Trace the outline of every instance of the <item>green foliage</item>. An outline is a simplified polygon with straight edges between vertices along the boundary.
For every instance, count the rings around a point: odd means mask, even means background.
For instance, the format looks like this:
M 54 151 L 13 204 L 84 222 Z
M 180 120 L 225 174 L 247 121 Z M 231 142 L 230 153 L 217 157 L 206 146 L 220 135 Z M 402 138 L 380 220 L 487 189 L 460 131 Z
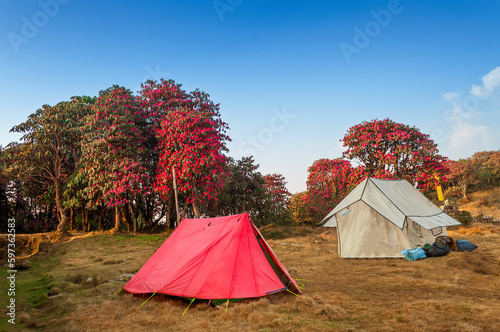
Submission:
M 17 179 L 21 182 L 20 188 L 26 189 L 23 195 L 27 195 L 38 203 L 47 203 L 47 200 L 53 199 L 60 219 L 58 229 L 63 230 L 67 221 L 66 211 L 62 201 L 62 194 L 70 176 L 75 173 L 81 156 L 81 145 L 82 133 L 81 129 L 85 118 L 91 111 L 91 106 L 95 99 L 88 97 L 72 97 L 70 101 L 61 102 L 53 106 L 45 105 L 29 116 L 27 121 L 12 128 L 11 132 L 22 133 L 21 143 L 9 145 L 7 154 L 8 158 L 4 172 L 10 176 Z M 47 196 L 49 192 L 54 193 Z
M 267 215 L 266 218 L 268 222 L 272 222 L 281 225 L 289 225 L 291 222 L 291 216 L 287 208 L 291 195 L 291 194 L 286 187 L 286 182 L 283 174 L 269 174 L 264 176 L 266 192 L 266 203 L 265 201 Z
M 464 159 L 459 159 L 458 161 L 448 160 L 446 163 L 449 173 L 446 180 L 447 180 L 446 187 L 451 188 L 456 187 L 460 188 L 462 196 L 466 199 L 468 199 L 467 195 L 469 190 L 488 189 L 500 186 L 500 151 L 485 151 L 475 153 L 472 157 Z
M 294 223 L 307 224 L 314 224 L 315 217 L 313 217 L 314 213 L 311 207 L 309 197 L 309 193 L 306 191 L 298 193 L 291 196 L 290 201 L 288 206 L 288 210 Z
M 463 211 L 459 211 L 459 213 L 454 215 L 453 217 L 461 223 L 462 225 L 467 226 L 473 223 L 473 219 L 471 213 L 467 212 L 469 211 L 461 210 Z
M 204 208 L 208 216 L 217 216 L 237 214 L 248 212 L 256 225 L 264 225 L 270 223 L 281 225 L 291 225 L 291 216 L 286 208 L 290 195 L 285 186 L 286 182 L 282 174 L 264 175 L 258 171 L 259 165 L 256 165 L 252 157 L 244 157 L 240 160 L 235 160 L 232 158 L 228 157 L 225 173 L 228 174 L 225 178 L 223 187 L 215 204 L 207 204 Z
M 228 215 L 249 212 L 252 217 L 262 215 L 263 203 L 266 197 L 265 180 L 263 175 L 257 171 L 259 165 L 255 165 L 252 157 L 244 157 L 240 160 L 234 160 L 228 156 L 225 173 L 229 175 L 225 179 L 223 187 L 216 204 L 206 208 L 210 215 Z
M 500 151 L 485 151 L 481 152 L 476 152 L 471 158 L 474 164 L 475 170 L 477 175 L 477 179 L 481 187 L 486 188 L 490 188 L 500 186 Z

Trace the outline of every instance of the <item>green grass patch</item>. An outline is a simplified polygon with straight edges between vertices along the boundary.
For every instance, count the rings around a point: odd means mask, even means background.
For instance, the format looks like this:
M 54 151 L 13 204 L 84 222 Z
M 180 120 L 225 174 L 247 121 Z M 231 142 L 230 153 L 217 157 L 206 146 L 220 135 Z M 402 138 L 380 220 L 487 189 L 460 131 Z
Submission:
M 4 331 L 8 328 L 23 329 L 26 325 L 20 323 L 20 316 L 26 309 L 31 308 L 37 309 L 42 307 L 48 299 L 48 295 L 53 287 L 53 278 L 45 272 L 54 266 L 56 261 L 54 258 L 41 263 L 34 263 L 26 270 L 15 272 L 15 295 L 11 298 L 15 298 L 16 312 L 15 325 L 8 323 L 9 316 L 7 319 L 4 312 L 0 321 L 0 331 Z M 2 304 L 2 308 L 6 308 L 6 306 L 10 301 L 11 297 L 6 290 L 0 293 L 0 301 Z M 0 273 L 1 280 L 7 280 L 8 273 L 6 268 L 4 265 Z

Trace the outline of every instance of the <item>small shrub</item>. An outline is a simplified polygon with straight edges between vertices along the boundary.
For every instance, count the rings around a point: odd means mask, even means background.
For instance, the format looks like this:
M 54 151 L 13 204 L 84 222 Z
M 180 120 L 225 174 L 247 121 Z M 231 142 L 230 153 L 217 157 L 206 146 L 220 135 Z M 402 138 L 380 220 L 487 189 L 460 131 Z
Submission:
M 459 213 L 454 215 L 454 216 L 462 225 L 467 226 L 468 226 L 473 223 L 473 219 L 472 215 L 468 211 L 462 210 L 463 211 L 459 211 Z

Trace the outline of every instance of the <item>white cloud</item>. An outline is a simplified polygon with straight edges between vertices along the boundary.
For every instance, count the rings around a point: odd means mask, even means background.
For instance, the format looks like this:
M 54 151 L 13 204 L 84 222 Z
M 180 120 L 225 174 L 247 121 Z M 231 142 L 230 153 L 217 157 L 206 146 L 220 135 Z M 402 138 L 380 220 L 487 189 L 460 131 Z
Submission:
M 435 129 L 433 135 L 440 146 L 441 153 L 453 159 L 466 158 L 478 151 L 493 150 L 498 150 L 500 146 L 499 124 L 497 123 L 498 115 L 494 115 L 498 108 L 492 107 L 492 102 L 496 100 L 492 94 L 496 91 L 500 90 L 500 66 L 483 76 L 483 82 L 482 86 L 472 85 L 470 93 L 464 97 L 455 92 L 451 92 L 442 94 L 443 99 L 447 105 L 442 114 L 442 127 Z
M 450 107 L 446 109 L 443 114 L 443 120 L 447 122 L 454 130 L 458 129 L 464 122 L 465 120 L 470 118 L 473 113 L 477 113 L 476 109 L 478 105 L 476 97 L 469 98 L 469 97 L 462 101 L 460 94 L 453 92 L 442 94 L 442 98 L 448 103 Z
M 491 128 L 483 125 L 478 125 L 474 126 L 469 124 L 461 124 L 450 134 L 448 142 L 447 154 L 450 158 L 455 159 L 470 157 L 474 153 L 478 151 L 491 150 L 498 148 L 498 139 Z
M 493 93 L 496 88 L 500 86 L 500 67 L 497 67 L 491 71 L 487 74 L 483 76 L 483 86 L 473 85 L 470 93 L 475 96 L 480 97 L 487 97 Z
M 452 103 L 455 103 L 457 99 L 460 99 L 460 95 L 458 93 L 454 92 L 448 92 L 450 93 L 446 93 L 442 94 L 442 98 L 443 98 L 448 101 Z

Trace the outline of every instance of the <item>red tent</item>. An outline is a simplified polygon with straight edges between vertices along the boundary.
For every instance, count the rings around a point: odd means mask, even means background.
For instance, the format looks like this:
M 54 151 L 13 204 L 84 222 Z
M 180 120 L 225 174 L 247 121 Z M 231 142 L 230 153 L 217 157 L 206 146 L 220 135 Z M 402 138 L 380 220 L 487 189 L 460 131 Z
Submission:
M 176 229 L 164 243 L 126 285 L 124 289 L 133 294 L 157 293 L 202 299 L 229 299 L 258 297 L 289 289 L 295 293 L 300 293 L 300 289 L 273 252 L 249 217 L 248 213 L 237 215 L 203 219 L 184 219 Z

